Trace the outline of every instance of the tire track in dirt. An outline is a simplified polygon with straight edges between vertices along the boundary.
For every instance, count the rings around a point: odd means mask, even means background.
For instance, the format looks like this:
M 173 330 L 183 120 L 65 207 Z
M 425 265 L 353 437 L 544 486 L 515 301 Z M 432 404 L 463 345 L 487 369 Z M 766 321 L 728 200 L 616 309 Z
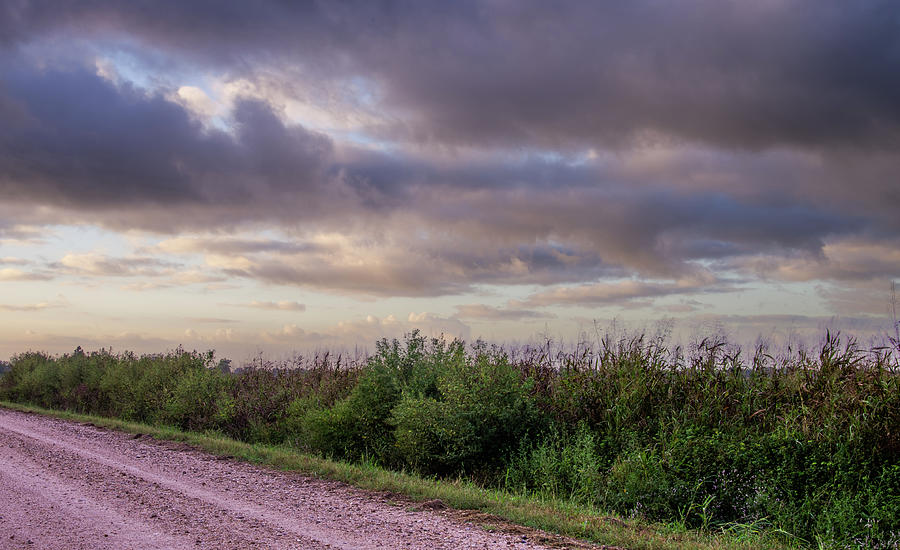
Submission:
M 546 548 L 520 535 L 489 532 L 432 510 L 412 511 L 392 504 L 383 496 L 335 482 L 260 467 L 236 461 L 224 461 L 182 445 L 133 436 L 86 425 L 0 408 L 0 549 L 23 548 L 71 549 L 182 548 L 234 549 L 243 548 L 362 549 L 415 549 L 512 548 L 524 550 Z

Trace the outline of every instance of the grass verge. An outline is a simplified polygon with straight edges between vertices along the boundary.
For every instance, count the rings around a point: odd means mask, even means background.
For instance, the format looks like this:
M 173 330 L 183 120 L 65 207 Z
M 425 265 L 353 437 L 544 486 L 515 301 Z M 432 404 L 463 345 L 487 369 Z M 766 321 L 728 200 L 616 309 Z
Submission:
M 244 443 L 218 434 L 192 432 L 116 419 L 43 408 L 0 400 L 0 406 L 19 411 L 87 423 L 124 432 L 148 434 L 158 439 L 183 442 L 217 456 L 227 456 L 253 463 L 339 481 L 367 490 L 399 494 L 397 500 L 408 499 L 413 502 L 439 500 L 452 509 L 447 513 L 493 531 L 510 531 L 526 533 L 515 526 L 523 526 L 612 548 L 668 550 L 714 549 L 787 548 L 796 547 L 780 533 L 755 525 L 734 524 L 717 531 L 693 531 L 673 526 L 620 518 L 597 509 L 564 501 L 483 488 L 468 481 L 427 478 L 402 472 L 391 471 L 365 462 L 358 464 L 334 461 L 302 453 L 286 447 Z M 550 536 L 541 542 L 549 545 L 573 547 L 572 542 Z

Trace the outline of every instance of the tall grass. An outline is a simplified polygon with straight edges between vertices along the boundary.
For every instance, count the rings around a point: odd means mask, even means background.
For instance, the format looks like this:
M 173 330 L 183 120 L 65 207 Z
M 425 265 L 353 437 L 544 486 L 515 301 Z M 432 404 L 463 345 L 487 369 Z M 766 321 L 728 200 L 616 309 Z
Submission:
M 29 352 L 12 358 L 9 371 L 0 380 L 0 398 L 199 431 L 217 431 L 248 442 L 285 444 L 329 457 L 361 461 L 438 476 L 465 477 L 484 485 L 552 499 L 561 499 L 682 527 L 737 533 L 776 532 L 801 545 L 822 547 L 897 548 L 900 536 L 900 343 L 865 350 L 852 339 L 828 333 L 816 352 L 801 350 L 776 356 L 760 345 L 747 355 L 720 338 L 704 339 L 685 349 L 668 346 L 664 335 L 609 335 L 566 351 L 548 345 L 510 350 L 483 344 L 427 339 L 414 332 L 401 341 L 380 341 L 371 358 L 349 361 L 325 354 L 290 365 L 272 365 L 261 360 L 236 374 L 213 367 L 212 356 L 182 350 L 155 356 L 76 351 L 59 357 Z

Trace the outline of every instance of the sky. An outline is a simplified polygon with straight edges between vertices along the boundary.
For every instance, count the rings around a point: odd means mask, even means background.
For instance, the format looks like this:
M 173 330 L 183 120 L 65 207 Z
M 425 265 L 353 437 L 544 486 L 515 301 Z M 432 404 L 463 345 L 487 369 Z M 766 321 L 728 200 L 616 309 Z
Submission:
M 743 341 L 813 335 L 833 326 L 866 337 L 891 331 L 891 281 L 900 280 L 900 12 L 893 0 L 626 1 L 622 2 L 516 0 L 375 2 L 1 0 L 0 10 L 0 359 L 32 349 L 61 354 L 76 347 L 159 352 L 181 346 L 241 360 L 260 352 L 274 355 L 328 349 L 371 349 L 377 339 L 420 329 L 424 334 L 501 342 L 574 341 L 616 323 L 637 327 L 677 326 L 686 336 L 718 331 Z

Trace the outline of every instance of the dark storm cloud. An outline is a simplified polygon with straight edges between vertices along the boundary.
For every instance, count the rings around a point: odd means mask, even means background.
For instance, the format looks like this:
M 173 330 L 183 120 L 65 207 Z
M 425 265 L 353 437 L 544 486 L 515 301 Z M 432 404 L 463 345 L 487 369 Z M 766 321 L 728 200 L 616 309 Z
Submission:
M 204 2 L 92 2 L 5 2 L 0 15 L 0 208 L 30 223 L 86 223 L 171 234 L 184 230 L 285 229 L 297 242 L 222 237 L 160 245 L 162 252 L 248 257 L 216 268 L 266 282 L 381 295 L 431 295 L 471 291 L 475 285 L 592 283 L 637 276 L 658 280 L 620 287 L 588 286 L 533 297 L 536 306 L 564 303 L 624 304 L 666 295 L 698 293 L 706 283 L 682 288 L 677 281 L 697 274 L 697 262 L 714 262 L 716 268 L 796 280 L 870 278 L 898 274 L 894 257 L 876 263 L 834 259 L 834 242 L 854 242 L 860 258 L 882 253 L 865 245 L 893 241 L 900 232 L 898 170 L 900 166 L 900 17 L 888 1 L 690 2 L 365 2 L 356 3 Z M 267 99 L 239 99 L 215 120 L 205 120 L 171 98 L 180 83 L 171 72 L 253 83 Z M 369 151 L 288 121 L 278 97 L 308 100 L 316 107 L 363 109 L 370 117 L 353 129 Z M 93 59 L 126 51 L 149 76 L 150 85 L 97 76 Z M 303 240 L 313 233 L 338 234 L 354 242 L 352 251 Z M 0 238 L 23 228 L 0 220 Z
M 0 129 L 0 144 L 6 153 L 0 159 L 0 196 L 6 201 L 62 207 L 73 219 L 174 233 L 182 228 L 230 228 L 247 221 L 353 232 L 355 224 L 380 228 L 372 236 L 394 262 L 377 270 L 343 265 L 327 257 L 334 251 L 316 243 L 226 238 L 175 240 L 159 245 L 162 251 L 226 254 L 311 255 L 324 258 L 315 268 L 271 257 L 260 258 L 251 268 L 232 268 L 232 273 L 278 284 L 293 284 L 380 294 L 424 295 L 454 293 L 471 289 L 473 284 L 560 284 L 639 274 L 677 278 L 694 269 L 687 261 L 801 250 L 816 256 L 827 239 L 868 231 L 890 232 L 894 210 L 879 192 L 862 199 L 873 207 L 859 210 L 804 198 L 829 182 L 806 174 L 798 191 L 785 195 L 765 179 L 769 170 L 742 159 L 746 173 L 759 172 L 739 185 L 694 188 L 679 184 L 699 179 L 687 167 L 672 180 L 658 174 L 628 173 L 620 160 L 575 163 L 532 156 L 432 163 L 402 155 L 381 153 L 347 154 L 340 165 L 330 139 L 282 121 L 268 104 L 243 100 L 235 106 L 233 133 L 202 127 L 180 106 L 158 95 L 114 84 L 81 68 L 67 71 L 18 68 L 5 79 L 6 104 L 16 106 L 17 122 Z
M 0 129 L 0 145 L 4 153 L 0 161 L 1 192 L 6 199 L 26 194 L 40 201 L 103 205 L 139 200 L 167 203 L 198 200 L 199 195 L 189 184 L 189 178 L 176 167 L 179 156 L 193 156 L 197 143 L 190 143 L 198 131 L 179 107 L 160 98 L 145 98 L 132 89 L 118 89 L 87 71 L 47 73 L 14 69 L 5 72 L 2 91 L 6 92 L 3 119 L 13 121 Z
M 329 179 L 325 172 L 332 148 L 330 139 L 297 126 L 286 127 L 265 103 L 247 100 L 238 102 L 233 113 L 234 134 L 201 127 L 184 108 L 157 94 L 137 90 L 126 84 L 119 87 L 84 68 L 61 70 L 19 66 L 5 72 L 0 90 L 2 118 L 11 122 L 0 127 L 0 198 L 10 202 L 23 199 L 82 210 L 96 210 L 139 206 L 146 208 L 247 206 L 263 195 L 275 206 L 285 193 L 310 192 L 310 200 L 320 196 Z
M 761 252 L 778 254 L 801 250 L 813 255 L 818 254 L 826 238 L 851 234 L 863 227 L 877 222 L 846 215 L 836 209 L 816 208 L 808 204 L 742 201 L 724 194 L 679 193 L 663 187 L 624 188 L 609 184 L 589 189 L 532 189 L 525 193 L 516 191 L 464 194 L 446 198 L 432 209 L 431 218 L 434 223 L 451 224 L 466 204 L 481 214 L 470 217 L 464 227 L 455 227 L 455 233 L 467 243 L 468 253 L 480 246 L 496 246 L 502 242 L 527 240 L 566 242 L 573 251 L 571 269 L 579 265 L 588 267 L 593 256 L 593 276 L 615 277 L 624 275 L 617 265 L 638 270 L 647 275 L 678 277 L 693 269 L 687 261 Z M 539 264 L 543 260 L 530 258 L 529 265 Z M 559 265 L 568 263 L 558 256 Z M 589 269 L 580 273 L 588 276 Z
M 860 1 L 730 2 L 699 0 L 673 3 L 648 0 L 623 3 L 579 2 L 381 2 L 322 3 L 238 2 L 102 2 L 7 3 L 0 27 L 8 32 L 6 41 L 21 44 L 48 34 L 66 32 L 91 38 L 131 38 L 195 64 L 214 64 L 224 70 L 250 74 L 267 66 L 295 68 L 319 79 L 362 77 L 372 83 L 381 107 L 400 109 L 409 116 L 382 129 L 397 138 L 456 144 L 580 148 L 588 144 L 622 145 L 648 132 L 721 146 L 758 148 L 785 145 L 896 146 L 900 121 L 900 24 L 895 3 L 889 0 Z
M 475 26 L 458 25 L 470 32 L 454 32 L 452 25 L 437 36 L 453 45 L 431 70 L 412 56 L 390 56 L 388 100 L 404 106 L 415 105 L 424 124 L 415 129 L 417 137 L 460 143 L 534 143 L 553 148 L 582 147 L 586 144 L 623 145 L 649 131 L 676 139 L 738 148 L 789 145 L 857 145 L 861 142 L 886 148 L 896 146 L 900 109 L 895 99 L 900 91 L 900 37 L 894 2 L 835 3 L 831 2 L 754 3 L 716 2 L 655 2 L 552 4 L 505 4 L 499 13 L 489 13 Z
M 847 202 L 810 201 L 818 188 L 828 186 L 828 174 L 807 171 L 791 194 L 783 194 L 765 162 L 738 161 L 748 179 L 737 184 L 693 187 L 703 174 L 684 167 L 670 175 L 627 171 L 628 159 L 573 163 L 564 158 L 510 157 L 433 162 L 397 154 L 346 152 L 340 164 L 330 139 L 281 121 L 271 106 L 257 101 L 237 102 L 232 133 L 202 127 L 183 108 L 161 96 L 112 83 L 82 68 L 67 71 L 19 68 L 4 80 L 6 104 L 16 106 L 16 123 L 0 128 L 0 195 L 5 201 L 58 206 L 75 220 L 174 233 L 183 228 L 231 228 L 243 222 L 265 222 L 305 228 L 353 232 L 356 227 L 379 228 L 371 237 L 388 239 L 395 264 L 377 273 L 327 262 L 315 269 L 270 257 L 236 273 L 279 284 L 299 284 L 367 292 L 419 295 L 465 291 L 473 284 L 559 284 L 638 274 L 676 278 L 693 269 L 686 261 L 796 250 L 817 254 L 827 237 L 851 235 L 862 230 L 890 232 L 894 210 L 881 192 L 857 200 L 871 205 L 854 212 Z M 329 255 L 332 251 L 316 243 L 226 238 L 176 240 L 159 245 L 162 251 L 228 254 Z M 715 170 L 728 169 L 726 159 Z

